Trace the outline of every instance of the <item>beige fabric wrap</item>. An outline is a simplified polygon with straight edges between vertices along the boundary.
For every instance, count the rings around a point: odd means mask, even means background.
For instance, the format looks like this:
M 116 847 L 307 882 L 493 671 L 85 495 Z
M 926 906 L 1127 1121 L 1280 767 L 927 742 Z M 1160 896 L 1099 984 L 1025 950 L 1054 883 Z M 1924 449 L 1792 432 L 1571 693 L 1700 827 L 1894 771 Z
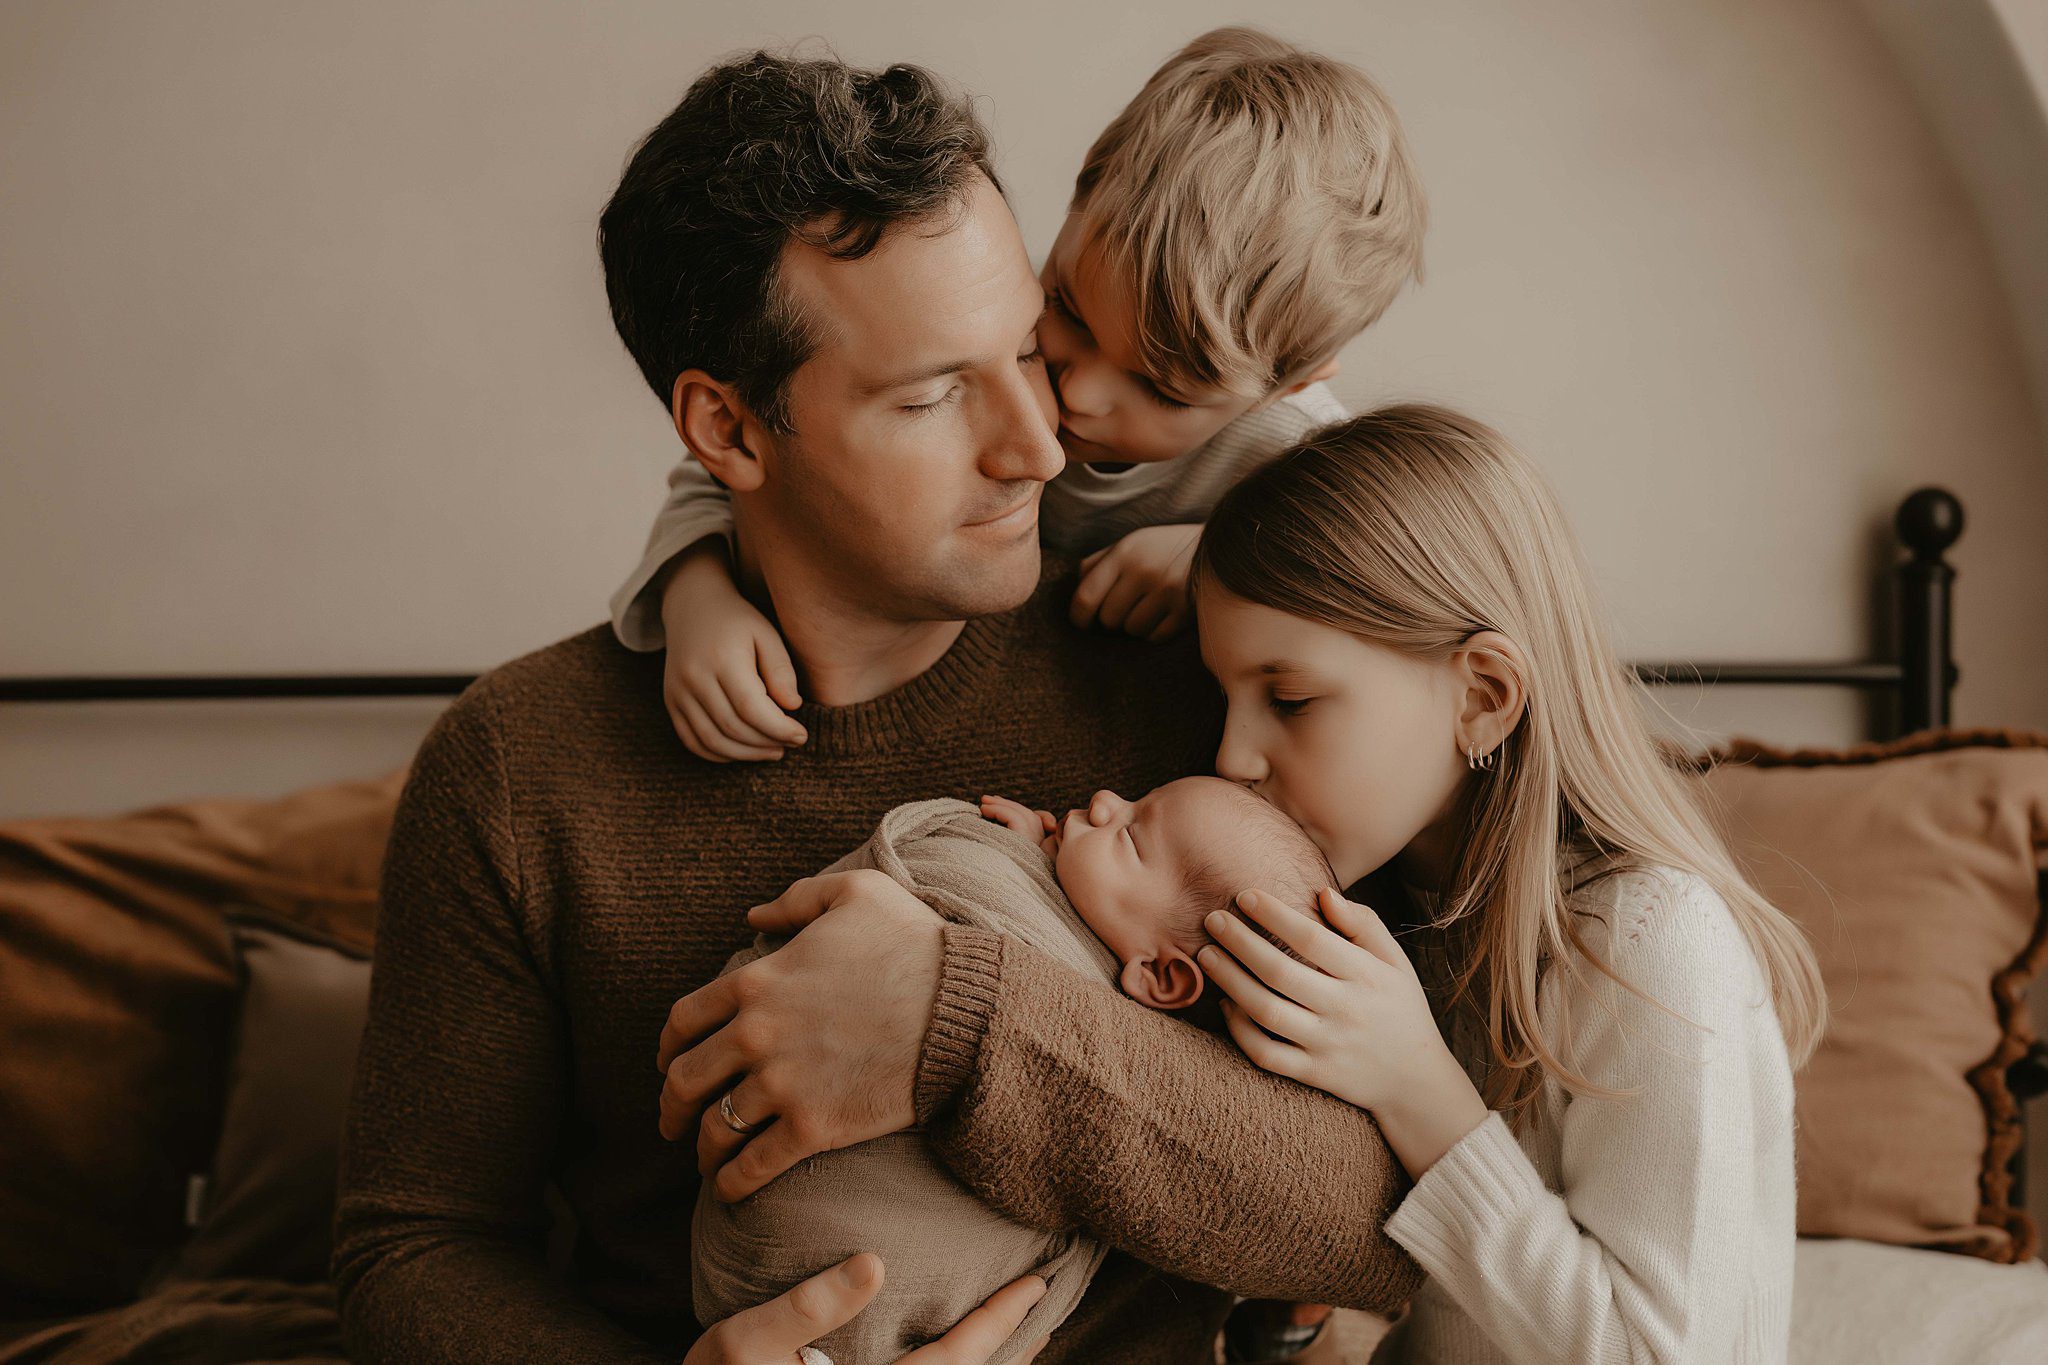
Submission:
M 1108 1248 L 1076 1228 L 1047 1233 L 1009 1220 L 982 1203 L 931 1156 L 920 1130 L 911 1129 L 810 1158 L 748 1199 L 729 1205 L 716 1199 L 708 1182 L 701 1188 L 692 1225 L 694 1312 L 705 1326 L 776 1296 L 802 1280 L 862 1250 L 880 1254 L 886 1268 L 884 1288 L 861 1315 L 816 1343 L 838 1365 L 888 1365 L 946 1331 L 1010 1280 L 1034 1272 L 1047 1279 L 1048 1291 L 989 1364 L 1015 1361 L 1028 1344 L 1051 1332 L 1077 1306 Z M 908 803 L 887 813 L 868 843 L 827 870 L 881 870 L 949 921 L 999 931 L 1091 977 L 1114 983 L 1119 963 L 1079 917 L 1053 877 L 1049 859 L 1032 840 L 985 820 L 968 803 L 947 799 Z M 777 946 L 765 937 L 726 964 L 728 973 Z

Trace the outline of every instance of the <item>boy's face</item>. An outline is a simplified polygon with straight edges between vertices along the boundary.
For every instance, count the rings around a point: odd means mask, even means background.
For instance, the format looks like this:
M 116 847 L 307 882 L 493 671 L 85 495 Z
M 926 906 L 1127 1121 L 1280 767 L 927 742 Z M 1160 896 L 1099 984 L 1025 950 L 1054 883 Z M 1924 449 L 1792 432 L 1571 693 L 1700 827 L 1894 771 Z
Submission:
M 1189 394 L 1167 390 L 1142 370 L 1134 340 L 1136 319 L 1128 283 L 1097 267 L 1099 253 L 1083 244 L 1080 217 L 1069 214 L 1041 272 L 1047 309 L 1037 332 L 1059 404 L 1059 441 L 1070 461 L 1148 463 L 1173 459 L 1196 450 L 1232 420 L 1267 401 L 1217 390 Z

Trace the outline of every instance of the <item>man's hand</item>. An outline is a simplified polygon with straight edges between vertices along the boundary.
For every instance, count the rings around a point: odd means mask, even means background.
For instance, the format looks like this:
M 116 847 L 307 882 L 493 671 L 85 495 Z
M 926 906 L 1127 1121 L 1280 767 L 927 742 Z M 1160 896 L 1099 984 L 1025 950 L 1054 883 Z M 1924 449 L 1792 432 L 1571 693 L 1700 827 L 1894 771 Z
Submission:
M 798 882 L 774 902 L 750 912 L 749 923 L 767 932 L 801 932 L 784 947 L 677 1000 L 662 1032 L 658 1065 L 665 1078 L 660 1101 L 660 1132 L 672 1142 L 697 1126 L 700 1170 L 728 1202 L 749 1195 L 804 1158 L 913 1126 L 915 1073 L 941 970 L 941 919 L 879 871 L 823 874 Z M 737 1132 L 717 1105 L 728 1089 L 734 1115 L 749 1131 Z
M 1085 558 L 1080 566 L 1082 576 L 1069 609 L 1073 625 L 1084 628 L 1097 624 L 1157 643 L 1172 637 L 1187 624 L 1190 613 L 1186 584 L 1193 551 L 1202 529 L 1198 524 L 1148 526 L 1129 533 L 1114 544 Z
M 723 541 L 709 536 L 677 556 L 662 587 L 661 614 L 667 643 L 663 682 L 664 702 L 677 735 L 694 754 L 713 762 L 774 760 L 808 738 L 803 726 L 786 713 L 801 704 L 794 665 L 777 629 L 735 586 Z
M 769 1302 L 733 1315 L 708 1329 L 691 1348 L 683 1365 L 794 1365 L 800 1358 L 796 1352 L 854 1318 L 873 1298 L 885 1279 L 883 1263 L 871 1253 L 862 1253 L 803 1282 Z M 983 1365 L 1006 1340 L 1046 1291 L 1046 1281 L 1027 1275 L 1005 1286 L 938 1340 L 901 1358 L 899 1365 Z M 1044 1343 L 1042 1339 L 1024 1359 L 1035 1356 Z

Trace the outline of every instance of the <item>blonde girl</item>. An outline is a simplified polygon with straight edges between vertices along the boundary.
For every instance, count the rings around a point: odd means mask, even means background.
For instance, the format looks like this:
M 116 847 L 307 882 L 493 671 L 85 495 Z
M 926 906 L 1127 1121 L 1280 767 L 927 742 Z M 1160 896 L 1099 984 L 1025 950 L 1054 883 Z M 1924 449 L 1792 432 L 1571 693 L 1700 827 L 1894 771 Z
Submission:
M 1447 1361 L 1784 1361 L 1795 1231 L 1792 1070 L 1814 1049 L 1826 1012 L 1814 958 L 1799 931 L 1743 881 L 1681 775 L 1662 760 L 1634 682 L 1613 652 L 1567 522 L 1531 464 L 1484 424 L 1436 407 L 1401 405 L 1327 427 L 1229 493 L 1201 536 L 1192 577 L 1203 655 L 1229 700 L 1217 773 L 1252 787 L 1312 833 L 1345 887 L 1373 873 L 1375 910 L 1324 890 L 1318 919 L 1252 890 L 1211 922 L 1203 963 L 1223 991 L 1229 1031 L 1256 1063 L 1369 1109 L 1416 1184 L 1386 1227 L 1430 1277 L 1376 1358 Z

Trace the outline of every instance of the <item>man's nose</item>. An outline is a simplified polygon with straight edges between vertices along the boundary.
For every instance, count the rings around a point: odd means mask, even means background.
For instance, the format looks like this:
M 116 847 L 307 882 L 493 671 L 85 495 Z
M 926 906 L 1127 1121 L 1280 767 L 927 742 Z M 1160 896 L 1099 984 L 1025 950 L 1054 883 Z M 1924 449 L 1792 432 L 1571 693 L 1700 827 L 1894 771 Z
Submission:
M 1048 482 L 1064 470 L 1065 456 L 1056 439 L 1057 408 L 1051 393 L 1050 383 L 1042 370 L 1019 370 L 992 389 L 992 400 L 984 409 L 987 426 L 980 434 L 983 455 L 980 468 L 986 477 L 997 482 L 1031 481 Z

